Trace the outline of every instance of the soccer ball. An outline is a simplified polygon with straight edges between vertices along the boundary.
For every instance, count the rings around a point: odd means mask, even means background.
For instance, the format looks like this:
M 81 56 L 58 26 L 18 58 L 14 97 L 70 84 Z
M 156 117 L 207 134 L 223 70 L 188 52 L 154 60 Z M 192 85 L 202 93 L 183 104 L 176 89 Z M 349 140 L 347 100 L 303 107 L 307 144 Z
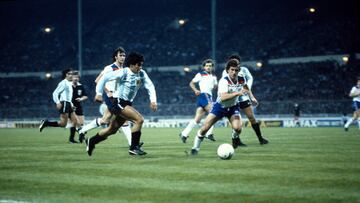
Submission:
M 218 156 L 222 159 L 228 160 L 231 159 L 234 154 L 234 149 L 232 145 L 225 143 L 223 144 L 222 144 L 218 147 L 217 152 Z

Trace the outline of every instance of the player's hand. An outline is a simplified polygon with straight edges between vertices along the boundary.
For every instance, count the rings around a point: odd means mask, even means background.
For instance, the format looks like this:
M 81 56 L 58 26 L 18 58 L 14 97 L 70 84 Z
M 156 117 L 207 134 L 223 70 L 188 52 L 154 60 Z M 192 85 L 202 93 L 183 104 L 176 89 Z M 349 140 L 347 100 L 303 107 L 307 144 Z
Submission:
M 109 98 L 113 97 L 113 92 L 108 91 L 107 93 L 106 91 L 106 93 Z
M 56 106 L 56 107 L 59 111 L 62 107 L 62 104 L 61 103 L 57 103 Z
M 252 106 L 256 106 L 255 107 L 259 105 L 259 103 L 255 97 L 253 97 L 252 99 L 251 97 Z
M 197 90 L 194 92 L 196 96 L 198 96 L 202 93 L 198 90 Z
M 151 102 L 150 105 L 150 107 L 154 112 L 157 111 L 157 103 L 155 102 Z
M 77 102 L 81 102 L 82 101 L 81 98 L 77 98 L 75 99 Z
M 245 89 L 242 89 L 242 91 L 241 89 L 239 93 L 238 91 L 239 95 L 240 96 L 247 94 L 249 91 Z
M 96 95 L 94 99 L 95 102 L 100 102 L 101 104 L 102 100 L 102 96 L 100 95 Z

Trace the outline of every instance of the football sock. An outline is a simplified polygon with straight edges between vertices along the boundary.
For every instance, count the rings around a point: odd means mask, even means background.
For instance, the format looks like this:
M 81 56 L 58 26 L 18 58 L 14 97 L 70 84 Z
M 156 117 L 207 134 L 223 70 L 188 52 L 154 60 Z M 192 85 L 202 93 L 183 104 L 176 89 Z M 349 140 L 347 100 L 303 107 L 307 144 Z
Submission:
M 199 151 L 200 149 L 200 145 L 204 138 L 200 133 L 200 129 L 197 134 L 197 136 L 195 136 L 194 140 L 194 144 L 192 149 L 195 149 Z
M 101 136 L 97 133 L 96 135 L 90 138 L 94 145 L 107 139 L 107 137 L 103 136 Z
M 213 134 L 213 132 L 214 126 L 211 126 L 211 127 L 207 132 L 205 136 L 207 137 L 208 135 Z
M 121 127 L 122 130 L 128 142 L 129 146 L 131 146 L 132 136 L 130 125 L 125 125 Z
M 252 124 L 252 127 L 256 134 L 259 140 L 263 139 L 261 133 L 259 123 L 254 123 L 256 124 Z
M 45 124 L 45 126 L 58 127 L 59 127 L 59 126 L 58 122 L 54 121 L 56 122 L 46 121 Z
M 238 133 L 234 130 L 232 130 L 232 138 L 234 139 L 239 138 L 239 134 L 241 133 Z
M 191 120 L 188 124 L 186 128 L 182 131 L 182 135 L 186 137 L 188 137 L 190 132 L 191 132 L 191 130 L 198 124 L 194 121 L 196 120 Z
M 347 122 L 344 127 L 347 128 L 349 127 L 354 120 L 353 118 L 350 118 Z
M 130 148 L 131 150 L 136 148 L 139 144 L 141 135 L 141 131 L 135 131 L 137 132 L 133 132 L 131 136 L 131 143 Z
M 75 127 L 71 127 L 70 130 L 70 135 L 69 139 L 70 141 L 74 140 L 76 129 Z
M 98 127 L 99 126 L 100 126 L 97 120 L 99 119 L 97 118 L 93 120 L 88 124 L 84 126 L 83 127 L 79 132 L 81 133 L 85 133 L 90 130 Z
M 358 118 L 357 121 L 359 129 L 360 129 L 360 118 Z

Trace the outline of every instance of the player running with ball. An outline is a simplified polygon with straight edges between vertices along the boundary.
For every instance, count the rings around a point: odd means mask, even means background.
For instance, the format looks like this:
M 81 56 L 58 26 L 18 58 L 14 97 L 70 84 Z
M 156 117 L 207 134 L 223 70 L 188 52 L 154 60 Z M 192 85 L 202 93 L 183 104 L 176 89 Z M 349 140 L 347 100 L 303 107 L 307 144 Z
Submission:
M 237 103 L 238 97 L 247 94 L 253 99 L 253 95 L 247 86 L 245 78 L 238 75 L 240 70 L 239 63 L 236 59 L 232 59 L 227 62 L 226 69 L 228 75 L 220 79 L 218 87 L 218 96 L 216 101 L 211 111 L 206 118 L 204 124 L 198 132 L 194 140 L 194 144 L 191 150 L 191 155 L 197 155 L 200 149 L 200 145 L 203 140 L 206 133 L 216 122 L 224 117 L 228 118 L 233 130 L 232 136 L 240 142 L 239 136 L 241 132 L 242 128 L 242 122 L 241 117 L 239 111 L 239 107 Z

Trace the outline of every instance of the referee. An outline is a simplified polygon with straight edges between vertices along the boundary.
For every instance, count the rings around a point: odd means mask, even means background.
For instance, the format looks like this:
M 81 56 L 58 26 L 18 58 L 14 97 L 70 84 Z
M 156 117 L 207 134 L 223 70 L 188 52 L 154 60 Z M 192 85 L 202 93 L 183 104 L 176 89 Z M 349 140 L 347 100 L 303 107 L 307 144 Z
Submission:
M 85 89 L 83 85 L 79 82 L 80 78 L 78 71 L 74 71 L 73 74 L 72 85 L 73 89 L 73 93 L 72 102 L 74 106 L 75 109 L 75 113 L 78 121 L 78 127 L 80 127 L 81 128 L 84 124 L 84 116 L 83 109 L 81 103 L 87 99 L 88 99 L 88 97 Z M 70 140 L 75 140 L 72 138 L 74 138 L 76 130 L 76 127 L 74 126 L 73 125 L 70 129 Z M 79 139 L 80 143 L 82 143 L 84 139 L 84 136 L 80 136 Z

